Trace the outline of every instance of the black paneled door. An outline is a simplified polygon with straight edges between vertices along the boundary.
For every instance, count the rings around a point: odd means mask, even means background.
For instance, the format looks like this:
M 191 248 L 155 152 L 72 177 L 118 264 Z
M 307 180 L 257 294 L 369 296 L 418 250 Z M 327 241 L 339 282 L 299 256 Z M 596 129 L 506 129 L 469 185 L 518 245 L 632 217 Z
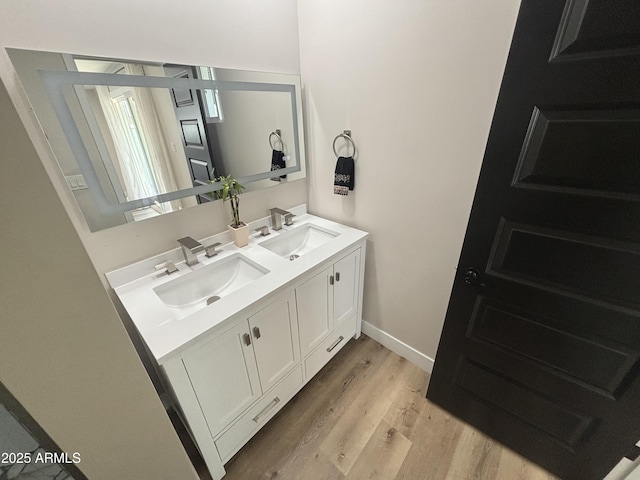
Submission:
M 172 88 L 171 93 L 173 105 L 182 139 L 182 144 L 194 187 L 206 185 L 217 176 L 214 160 L 212 153 L 205 121 L 204 109 L 201 92 L 195 89 L 181 88 Z M 196 78 L 195 67 L 183 66 L 174 66 L 166 64 L 164 68 L 166 76 L 184 79 Z M 205 203 L 211 201 L 211 198 L 205 195 L 198 195 L 196 199 L 198 203 Z
M 523 0 L 485 153 L 484 160 L 427 397 L 439 405 L 564 479 L 601 479 L 640 440 L 640 94 L 640 0 Z

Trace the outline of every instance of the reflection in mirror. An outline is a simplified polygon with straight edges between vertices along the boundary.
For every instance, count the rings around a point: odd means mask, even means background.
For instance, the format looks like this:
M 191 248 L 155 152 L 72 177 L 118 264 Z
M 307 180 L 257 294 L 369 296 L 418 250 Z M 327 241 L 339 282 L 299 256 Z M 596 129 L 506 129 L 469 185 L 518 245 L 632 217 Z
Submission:
M 298 76 L 99 58 L 23 50 L 7 49 L 65 177 L 92 231 L 163 214 L 215 200 L 219 177 L 231 174 L 252 190 L 304 178 L 305 167 L 299 80 Z

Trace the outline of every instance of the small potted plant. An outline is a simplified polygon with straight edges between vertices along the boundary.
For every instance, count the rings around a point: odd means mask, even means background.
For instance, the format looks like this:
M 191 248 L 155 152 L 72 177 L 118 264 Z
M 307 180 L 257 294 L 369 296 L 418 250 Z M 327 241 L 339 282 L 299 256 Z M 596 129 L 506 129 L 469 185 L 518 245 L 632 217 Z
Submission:
M 240 220 L 239 211 L 239 196 L 245 188 L 231 174 L 225 177 L 221 177 L 217 180 L 222 181 L 223 187 L 220 194 L 224 202 L 230 201 L 232 213 L 232 222 L 229 226 L 229 231 L 236 246 L 241 247 L 248 245 L 249 231 L 249 226 Z

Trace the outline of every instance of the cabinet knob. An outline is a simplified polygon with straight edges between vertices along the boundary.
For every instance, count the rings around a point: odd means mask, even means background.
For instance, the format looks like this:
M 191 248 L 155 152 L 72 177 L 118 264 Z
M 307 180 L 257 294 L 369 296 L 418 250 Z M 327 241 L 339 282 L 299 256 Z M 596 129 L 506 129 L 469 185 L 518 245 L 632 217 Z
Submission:
M 243 336 L 244 341 L 247 346 L 251 345 L 251 338 L 249 334 L 247 333 L 246 332 Z
M 253 333 L 255 338 L 258 339 L 261 337 L 261 333 L 259 327 L 257 327 L 257 326 L 253 328 Z

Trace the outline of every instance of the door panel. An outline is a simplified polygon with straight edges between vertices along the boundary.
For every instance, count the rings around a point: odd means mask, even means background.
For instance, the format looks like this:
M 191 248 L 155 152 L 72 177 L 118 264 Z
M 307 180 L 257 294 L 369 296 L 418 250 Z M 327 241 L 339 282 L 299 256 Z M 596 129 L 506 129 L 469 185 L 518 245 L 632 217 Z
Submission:
M 251 328 L 253 343 L 262 391 L 265 392 L 275 384 L 300 361 L 300 352 L 297 335 L 297 316 L 295 312 L 295 305 L 293 294 L 274 302 L 249 318 L 249 324 Z
M 640 244 L 632 242 L 612 239 L 597 235 L 591 235 L 516 223 L 501 219 L 492 254 L 488 262 L 487 272 L 513 281 L 527 283 L 533 286 L 555 290 L 559 293 L 572 292 L 588 298 L 615 301 L 631 301 L 640 304 L 640 278 L 637 274 L 640 270 Z M 612 280 L 611 271 L 616 268 L 616 277 Z
M 318 346 L 327 335 L 332 331 L 334 326 L 332 313 L 333 299 L 333 289 L 330 284 L 330 277 L 333 272 L 333 268 L 329 267 L 295 289 L 300 337 L 301 352 L 304 357 Z
M 640 110 L 630 108 L 578 110 L 541 110 L 535 106 L 529 128 L 523 144 L 513 186 L 528 188 L 537 188 L 589 195 L 607 195 L 624 197 L 636 195 L 640 188 L 640 173 L 635 162 L 638 154 L 638 144 L 626 140 L 640 137 Z
M 533 428 L 538 430 L 559 446 L 570 450 L 577 445 L 586 431 L 593 424 L 594 418 L 568 408 L 557 402 L 549 399 L 537 392 L 513 382 L 505 382 L 504 373 L 463 357 L 454 378 L 455 383 L 464 391 L 487 404 L 501 413 L 510 415 Z
M 357 294 L 358 288 L 357 284 L 358 278 L 357 274 L 359 266 L 359 250 L 338 261 L 334 266 L 334 304 L 333 308 L 334 316 L 334 324 L 338 325 L 348 317 L 355 314 L 357 307 Z
M 624 1 L 612 8 L 612 2 L 605 0 L 575 0 L 568 4 L 558 32 L 553 58 L 560 58 L 576 55 L 588 56 L 624 54 L 630 50 L 634 51 L 640 48 L 640 35 L 637 28 L 640 23 L 640 8 L 636 2 Z
M 503 350 L 510 355 L 517 355 L 541 368 L 547 368 L 555 374 L 575 383 L 581 387 L 596 390 L 613 399 L 617 390 L 625 380 L 637 363 L 638 353 L 619 347 L 612 343 L 604 344 L 589 339 L 584 332 L 574 333 L 561 326 L 546 325 L 546 320 L 528 311 L 481 297 L 471 317 L 468 335 L 470 339 Z M 519 336 L 515 337 L 510 333 L 515 324 L 518 328 Z M 568 357 L 565 352 L 578 352 Z M 556 348 L 548 348 L 551 344 Z
M 503 79 L 427 397 L 562 478 L 586 480 L 603 478 L 640 438 L 637 409 L 640 404 L 640 206 L 640 33 L 640 2 L 628 0 L 609 2 L 602 0 L 523 0 Z
M 184 357 L 183 361 L 212 435 L 214 435 L 262 395 L 252 344 L 247 342 L 249 327 L 245 321 Z

